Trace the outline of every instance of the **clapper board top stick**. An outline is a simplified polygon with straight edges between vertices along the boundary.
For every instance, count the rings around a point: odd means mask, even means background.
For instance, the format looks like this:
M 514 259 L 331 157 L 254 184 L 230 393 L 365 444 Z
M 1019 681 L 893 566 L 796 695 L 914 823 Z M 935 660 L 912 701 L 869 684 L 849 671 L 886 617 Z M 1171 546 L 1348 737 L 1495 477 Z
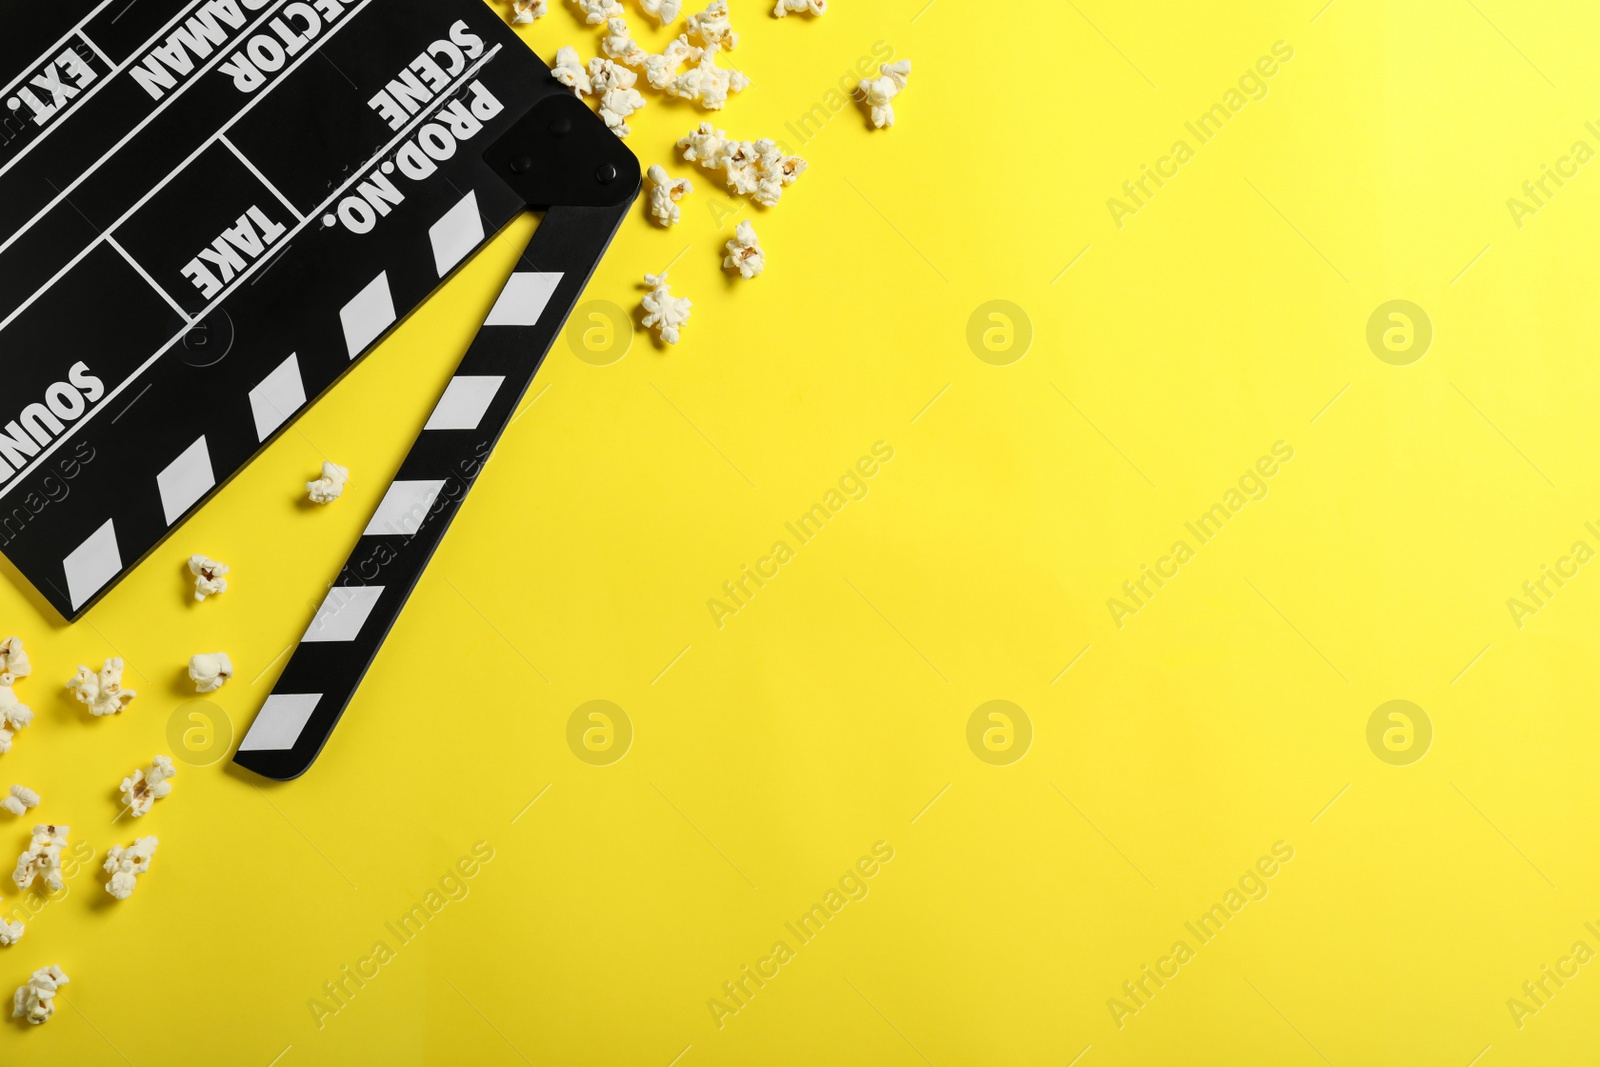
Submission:
M 641 187 L 638 160 L 480 0 L 149 0 L 64 6 L 0 0 L 0 351 L 11 387 L 0 401 L 0 550 L 65 618 L 77 618 L 506 224 L 529 208 L 544 213 L 534 236 L 235 756 L 238 763 L 271 779 L 302 775 L 320 751 Z

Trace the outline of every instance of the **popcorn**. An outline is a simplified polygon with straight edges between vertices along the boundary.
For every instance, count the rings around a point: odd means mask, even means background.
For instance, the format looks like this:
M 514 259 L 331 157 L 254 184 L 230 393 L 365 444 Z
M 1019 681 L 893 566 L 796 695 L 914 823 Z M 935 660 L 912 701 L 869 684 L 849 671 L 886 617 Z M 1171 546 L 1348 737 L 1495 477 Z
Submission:
M 512 24 L 528 24 L 548 13 L 548 0 L 513 0 L 513 16 L 511 20 Z
M 10 751 L 15 732 L 31 724 L 33 716 L 31 709 L 17 699 L 10 686 L 0 685 L 0 755 Z
M 197 693 L 208 693 L 218 689 L 233 676 L 234 670 L 229 657 L 224 651 L 212 654 L 198 654 L 191 657 L 188 670 L 189 677 L 195 684 Z
M 892 64 L 880 65 L 881 78 L 860 81 L 859 93 L 871 110 L 871 120 L 876 128 L 893 127 L 895 116 L 891 101 L 905 88 L 912 65 L 911 60 L 905 59 Z
M 775 141 L 765 139 L 752 142 L 728 140 L 724 131 L 716 129 L 709 123 L 702 123 L 694 132 L 679 140 L 678 145 L 685 160 L 696 163 L 705 170 L 723 172 L 727 186 L 737 194 L 747 196 L 762 206 L 773 206 L 778 202 L 785 187 L 793 183 L 807 168 L 807 162 L 798 156 L 785 156 Z
M 229 572 L 229 566 L 202 555 L 197 554 L 191 556 L 188 562 L 188 568 L 194 577 L 195 601 L 203 601 L 209 596 L 219 594 L 227 590 L 227 581 L 223 576 Z
M 644 281 L 651 291 L 643 297 L 642 304 L 646 313 L 642 321 L 646 328 L 657 330 L 660 340 L 668 344 L 676 344 L 680 338 L 680 327 L 686 324 L 690 317 L 691 301 L 687 298 L 674 296 L 670 291 L 667 272 L 658 275 L 646 274 Z
M 632 131 L 626 120 L 633 114 L 644 107 L 646 103 L 645 99 L 635 88 L 615 88 L 606 92 L 602 97 L 598 113 L 612 131 L 620 138 L 626 138 Z
M 87 667 L 80 665 L 76 675 L 66 683 L 80 702 L 88 706 L 92 715 L 103 716 L 120 713 L 137 693 L 122 687 L 122 678 L 125 665 L 121 658 L 113 657 L 105 660 L 98 676 Z
M 21 922 L 7 923 L 4 919 L 0 919 L 0 947 L 11 945 L 21 940 L 25 931 L 25 925 Z
M 647 81 L 654 90 L 668 91 L 685 63 L 698 63 L 704 51 L 690 44 L 686 36 L 681 35 L 669 43 L 662 54 L 646 56 L 643 67 Z
M 670 95 L 695 102 L 708 111 L 724 109 L 730 94 L 741 92 L 751 84 L 749 78 L 738 70 L 718 68 L 715 61 L 716 50 L 708 49 L 701 52 L 697 65 L 672 80 L 667 89 Z
M 570 0 L 584 14 L 586 23 L 590 25 L 602 25 L 610 18 L 623 15 L 624 10 L 619 0 Z
M 678 17 L 682 7 L 682 0 L 640 0 L 640 6 L 646 14 L 655 18 L 660 26 L 664 26 Z
M 588 73 L 592 88 L 592 94 L 602 96 L 616 89 L 630 89 L 637 83 L 637 74 L 626 67 L 608 58 L 597 57 L 589 62 Z
M 703 13 L 691 15 L 687 21 L 689 38 L 698 38 L 708 49 L 715 51 L 719 49 L 731 50 L 738 45 L 738 34 L 731 29 L 727 0 L 713 0 Z
M 552 74 L 558 82 L 571 88 L 576 95 L 583 96 L 592 93 L 592 87 L 588 73 L 576 50 L 570 46 L 563 46 L 557 53 L 555 63 L 552 68 Z
M 647 178 L 652 187 L 649 196 L 649 211 L 658 224 L 667 227 L 681 221 L 681 211 L 677 202 L 694 190 L 690 179 L 672 179 L 661 165 L 652 165 L 647 172 Z
M 601 39 L 601 51 L 608 57 L 628 67 L 642 68 L 650 54 L 632 38 L 626 20 L 621 18 L 612 18 L 607 21 L 607 35 Z
M 175 769 L 170 757 L 157 755 L 148 769 L 136 770 L 131 777 L 123 780 L 120 786 L 122 801 L 133 817 L 143 816 L 150 811 L 155 800 L 166 797 L 172 790 L 171 779 L 175 778 Z
M 71 979 L 57 966 L 53 965 L 35 971 L 27 983 L 17 989 L 14 996 L 13 1018 L 25 1018 L 29 1024 L 40 1025 L 49 1020 L 54 1013 L 53 1000 L 59 987 L 69 983 Z
M 726 243 L 728 253 L 724 261 L 725 269 L 738 269 L 742 277 L 748 280 L 760 275 L 764 269 L 764 251 L 760 246 L 752 224 L 748 219 L 737 225 L 735 237 Z
M 35 791 L 19 784 L 15 784 L 10 787 L 9 795 L 0 800 L 0 807 L 17 816 L 23 816 L 27 810 L 37 807 L 42 800 Z
M 312 502 L 319 504 L 326 504 L 336 499 L 341 495 L 348 478 L 348 469 L 331 462 L 323 461 L 321 478 L 306 483 L 306 489 Z
M 116 844 L 109 849 L 103 870 L 112 875 L 105 887 L 107 893 L 119 900 L 124 900 L 131 896 L 137 884 L 137 878 L 148 870 L 159 842 L 156 836 L 138 838 L 128 849 Z
M 774 11 L 774 16 L 780 18 L 786 17 L 790 13 L 807 13 L 817 16 L 825 14 L 827 10 L 827 0 L 777 0 L 777 5 Z
M 20 637 L 10 636 L 0 643 L 0 685 L 9 686 L 16 680 L 31 674 L 31 664 Z
M 70 827 L 50 824 L 38 824 L 33 829 L 30 845 L 19 857 L 12 878 L 18 889 L 25 890 L 37 880 L 42 880 L 49 892 L 60 892 L 64 885 L 61 864 L 61 851 L 65 848 Z

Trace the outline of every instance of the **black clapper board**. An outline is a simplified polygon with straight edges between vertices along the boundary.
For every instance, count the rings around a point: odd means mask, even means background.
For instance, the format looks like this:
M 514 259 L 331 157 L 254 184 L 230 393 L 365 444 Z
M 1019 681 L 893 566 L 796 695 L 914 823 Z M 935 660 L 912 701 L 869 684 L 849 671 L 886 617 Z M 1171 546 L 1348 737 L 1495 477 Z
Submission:
M 639 162 L 481 0 L 98 0 L 69 4 L 0 0 L 0 359 L 7 387 L 0 395 L 0 551 L 66 619 L 79 616 L 518 213 L 544 212 L 533 239 L 426 424 L 410 453 L 237 752 L 236 761 L 268 778 L 296 778 L 314 761 L 635 197 L 640 187 Z

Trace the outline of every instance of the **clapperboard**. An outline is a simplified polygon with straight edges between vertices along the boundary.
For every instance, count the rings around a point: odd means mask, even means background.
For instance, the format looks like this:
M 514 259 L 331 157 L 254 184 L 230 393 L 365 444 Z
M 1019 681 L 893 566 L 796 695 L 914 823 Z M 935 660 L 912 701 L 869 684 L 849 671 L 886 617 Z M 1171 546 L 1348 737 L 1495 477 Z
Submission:
M 635 197 L 641 184 L 638 161 L 481 0 L 107 0 L 85 3 L 0 0 L 0 366 L 0 551 L 65 618 L 75 619 L 519 212 L 544 212 L 534 237 L 242 743 L 235 761 L 269 778 L 295 778 L 314 761 Z

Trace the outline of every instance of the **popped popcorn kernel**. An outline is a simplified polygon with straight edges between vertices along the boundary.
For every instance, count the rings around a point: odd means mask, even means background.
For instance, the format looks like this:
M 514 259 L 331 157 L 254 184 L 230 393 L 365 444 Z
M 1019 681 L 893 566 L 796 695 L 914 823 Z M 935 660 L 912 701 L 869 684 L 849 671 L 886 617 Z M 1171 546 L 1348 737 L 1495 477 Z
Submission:
M 136 770 L 132 776 L 123 780 L 120 787 L 122 802 L 134 818 L 148 814 L 156 800 L 164 798 L 169 795 L 172 789 L 171 779 L 175 778 L 175 768 L 170 758 L 164 755 L 156 755 L 148 768 Z
M 107 893 L 119 900 L 124 900 L 131 896 L 137 884 L 138 877 L 148 871 L 159 842 L 156 836 L 137 838 L 133 845 L 127 848 L 115 844 L 109 849 L 103 870 L 112 875 L 105 887 Z
M 17 784 L 10 786 L 9 794 L 0 800 L 0 807 L 17 816 L 22 816 L 30 809 L 37 807 L 41 802 L 40 796 L 30 788 Z
M 670 82 L 665 90 L 672 96 L 692 101 L 706 110 L 722 110 L 726 105 L 729 95 L 741 92 L 751 84 L 750 79 L 739 70 L 719 68 L 715 61 L 716 52 L 711 48 L 702 51 L 696 64 Z
M 743 278 L 748 280 L 760 275 L 764 269 L 764 251 L 759 244 L 758 238 L 750 221 L 746 220 L 738 224 L 734 238 L 726 242 L 727 254 L 724 261 L 724 269 L 737 269 Z
M 646 176 L 650 184 L 649 211 L 654 220 L 663 227 L 670 227 L 681 220 L 681 211 L 677 202 L 693 191 L 693 184 L 688 178 L 672 179 L 663 167 L 657 164 L 648 169 Z
M 87 705 L 92 715 L 105 716 L 120 713 L 137 694 L 134 690 L 123 688 L 122 681 L 125 664 L 121 657 L 112 657 L 105 660 L 100 672 L 96 674 L 87 667 L 80 665 L 76 675 L 66 683 L 80 703 Z
M 601 50 L 604 56 L 631 68 L 642 68 L 650 54 L 632 38 L 626 20 L 622 18 L 612 18 L 607 21 L 607 34 L 601 39 Z
M 668 91 L 685 63 L 698 63 L 704 50 L 690 44 L 686 35 L 681 35 L 668 43 L 662 54 L 647 55 L 644 61 L 643 68 L 648 84 L 655 90 Z
M 571 0 L 574 6 L 578 8 L 585 18 L 586 23 L 590 25 L 600 25 L 605 23 L 609 18 L 624 15 L 624 10 L 619 0 Z
M 54 1015 L 53 1000 L 59 988 L 71 981 L 59 966 L 52 965 L 35 971 L 27 983 L 16 990 L 13 1005 L 13 1018 L 24 1018 L 30 1025 L 42 1025 Z
M 774 11 L 774 16 L 780 18 L 786 17 L 789 13 L 808 13 L 815 16 L 821 16 L 827 12 L 827 0 L 777 0 L 777 5 Z
M 327 504 L 338 498 L 342 493 L 348 478 L 348 469 L 328 461 L 323 461 L 321 478 L 306 483 L 306 490 L 311 501 L 318 504 Z
M 682 0 L 640 0 L 640 7 L 648 15 L 656 19 L 658 26 L 664 26 L 677 18 L 682 8 Z
M 195 683 L 196 693 L 208 693 L 218 689 L 233 676 L 234 670 L 229 656 L 224 651 L 211 654 L 197 654 L 191 657 L 188 669 L 189 678 Z
M 692 39 L 697 39 L 710 50 L 731 50 L 738 45 L 738 34 L 732 29 L 726 0 L 713 0 L 702 13 L 690 16 L 687 22 L 687 34 Z
M 0 918 L 0 947 L 12 945 L 21 940 L 25 932 L 25 925 L 20 921 L 9 923 Z
M 0 685 L 10 686 L 18 679 L 29 676 L 31 672 L 31 664 L 20 637 L 10 636 L 0 643 Z
M 41 879 L 49 892 L 60 892 L 64 885 L 60 854 L 67 844 L 70 827 L 51 824 L 38 824 L 33 829 L 30 844 L 20 855 L 12 877 L 17 888 L 24 890 Z
M 220 594 L 228 589 L 228 584 L 224 576 L 230 571 L 228 565 L 211 559 L 203 555 L 197 554 L 191 556 L 188 562 L 188 568 L 194 579 L 195 601 L 203 601 L 209 596 Z
M 637 82 L 637 73 L 611 59 L 603 57 L 596 57 L 589 62 L 587 71 L 592 87 L 592 94 L 602 96 L 615 89 L 631 89 Z
M 796 181 L 809 165 L 799 156 L 785 156 L 775 141 L 764 139 L 752 142 L 727 139 L 725 131 L 714 128 L 710 123 L 701 123 L 697 129 L 678 141 L 684 160 L 697 163 L 702 169 L 723 173 L 727 187 L 738 195 L 747 196 L 760 205 L 773 206 L 780 200 L 784 188 Z
M 669 344 L 677 344 L 681 335 L 681 327 L 687 323 L 690 317 L 692 304 L 688 298 L 674 296 L 670 291 L 667 272 L 658 275 L 646 274 L 644 280 L 650 291 L 642 298 L 642 305 L 646 313 L 642 321 L 646 328 L 656 330 L 660 341 Z
M 568 46 L 564 46 L 558 50 L 552 69 L 552 74 L 557 81 L 573 90 L 574 94 L 580 96 L 591 94 L 593 90 L 587 69 L 575 48 Z
M 548 13 L 548 0 L 513 0 L 513 16 L 511 20 L 512 24 L 528 24 Z
M 18 700 L 10 686 L 0 685 L 0 755 L 10 751 L 15 733 L 30 724 L 33 718 L 33 712 L 29 707 Z
M 602 95 L 598 113 L 607 126 L 620 138 L 625 138 L 631 134 L 632 130 L 626 119 L 646 106 L 646 99 L 634 88 L 613 88 Z
M 880 78 L 860 81 L 859 93 L 870 109 L 872 124 L 879 129 L 892 127 L 896 121 L 892 101 L 906 86 L 912 63 L 910 59 L 904 59 L 895 63 L 880 65 Z

